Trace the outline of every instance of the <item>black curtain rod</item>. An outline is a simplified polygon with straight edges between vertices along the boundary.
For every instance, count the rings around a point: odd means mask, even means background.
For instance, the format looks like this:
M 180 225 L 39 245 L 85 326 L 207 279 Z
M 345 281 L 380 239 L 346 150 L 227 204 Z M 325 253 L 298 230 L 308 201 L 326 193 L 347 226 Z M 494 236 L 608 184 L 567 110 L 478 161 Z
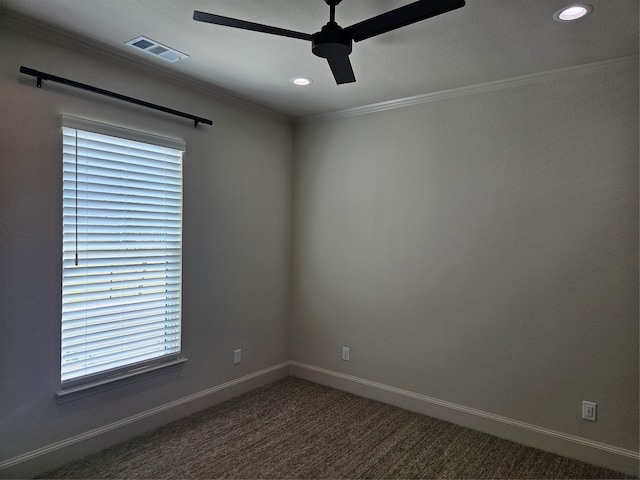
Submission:
M 201 123 L 212 125 L 212 120 L 196 116 L 144 101 L 95 87 L 70 80 L 22 66 L 20 66 L 20 72 L 37 78 L 37 87 L 41 89 L 42 80 L 48 80 L 107 96 L 156 110 L 193 120 L 195 128 Z

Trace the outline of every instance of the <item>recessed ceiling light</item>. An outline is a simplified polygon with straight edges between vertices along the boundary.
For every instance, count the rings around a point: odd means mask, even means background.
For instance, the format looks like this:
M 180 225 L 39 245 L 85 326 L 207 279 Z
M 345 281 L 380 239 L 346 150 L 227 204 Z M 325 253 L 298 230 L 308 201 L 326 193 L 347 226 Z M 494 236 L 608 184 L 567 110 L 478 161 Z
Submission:
M 576 20 L 585 16 L 589 14 L 593 11 L 593 6 L 586 4 L 573 4 L 575 5 L 570 5 L 559 10 L 553 16 L 554 20 L 561 22 L 567 22 Z
M 301 86 L 306 86 L 311 84 L 312 80 L 308 78 L 304 77 L 295 77 L 290 79 L 290 82 L 296 85 Z

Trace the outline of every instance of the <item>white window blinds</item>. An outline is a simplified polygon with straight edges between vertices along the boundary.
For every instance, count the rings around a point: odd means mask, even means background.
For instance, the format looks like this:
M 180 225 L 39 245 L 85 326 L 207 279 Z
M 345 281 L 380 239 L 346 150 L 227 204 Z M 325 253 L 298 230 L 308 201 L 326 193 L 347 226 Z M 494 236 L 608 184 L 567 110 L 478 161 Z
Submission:
M 182 142 L 130 131 L 64 116 L 63 121 L 63 242 L 61 372 L 63 387 L 131 370 L 164 359 L 171 360 L 179 356 L 181 345 L 181 242 L 182 220 L 182 154 L 185 149 Z

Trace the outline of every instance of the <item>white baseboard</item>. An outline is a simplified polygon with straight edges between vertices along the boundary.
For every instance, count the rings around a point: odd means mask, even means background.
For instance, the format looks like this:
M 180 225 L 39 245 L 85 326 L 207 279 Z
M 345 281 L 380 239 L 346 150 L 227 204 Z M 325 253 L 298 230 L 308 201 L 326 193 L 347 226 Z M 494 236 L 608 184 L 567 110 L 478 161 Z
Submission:
M 137 414 L 83 433 L 42 447 L 23 454 L 0 462 L 0 478 L 31 478 L 35 475 L 94 450 L 98 450 L 123 439 L 141 433 L 150 427 L 143 425 L 143 420 L 151 420 L 159 414 L 166 415 L 159 423 L 156 418 L 156 426 L 193 413 L 237 395 L 253 389 L 260 385 L 287 376 L 290 362 L 286 361 L 213 387 L 142 412 Z M 84 443 L 93 443 L 93 446 L 81 448 Z
M 572 458 L 635 476 L 639 475 L 640 454 L 630 450 L 545 428 L 420 394 L 380 383 L 291 360 L 290 373 L 294 376 L 404 408 L 536 448 Z
M 122 439 L 117 436 L 137 434 L 136 427 L 145 420 L 174 410 L 176 419 L 205 408 L 204 402 L 214 404 L 254 388 L 260 384 L 285 376 L 288 372 L 292 375 L 421 413 L 537 448 L 605 467 L 638 477 L 640 453 L 544 428 L 380 383 L 295 361 L 287 361 L 140 413 L 0 462 L 0 478 L 30 478 L 44 470 L 87 453 L 81 446 L 86 443 L 95 443 L 90 449 L 105 448 L 109 444 Z

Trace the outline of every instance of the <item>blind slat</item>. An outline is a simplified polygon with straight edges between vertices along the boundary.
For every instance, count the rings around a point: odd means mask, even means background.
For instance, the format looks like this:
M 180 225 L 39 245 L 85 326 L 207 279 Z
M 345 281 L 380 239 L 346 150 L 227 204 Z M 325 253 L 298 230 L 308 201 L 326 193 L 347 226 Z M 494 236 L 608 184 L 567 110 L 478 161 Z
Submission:
M 176 349 L 179 352 L 179 344 L 169 344 L 169 348 L 164 349 L 159 347 L 132 352 L 123 352 L 108 359 L 104 359 L 100 362 L 96 361 L 85 361 L 70 363 L 68 370 L 62 373 L 62 383 L 103 372 L 110 372 L 125 365 L 134 365 L 147 360 L 156 359 L 169 356 L 174 357 Z
M 132 335 L 151 331 L 152 332 L 161 327 L 172 326 L 176 327 L 177 323 L 174 318 L 172 325 L 168 325 L 169 322 L 161 315 L 154 315 L 148 317 L 145 322 L 138 320 L 137 321 L 111 325 L 111 328 L 88 328 L 81 326 L 72 329 L 68 329 L 66 333 L 69 339 L 67 347 L 71 348 L 77 345 L 85 345 L 85 343 L 104 340 L 113 341 L 112 335 L 114 330 L 119 329 Z

